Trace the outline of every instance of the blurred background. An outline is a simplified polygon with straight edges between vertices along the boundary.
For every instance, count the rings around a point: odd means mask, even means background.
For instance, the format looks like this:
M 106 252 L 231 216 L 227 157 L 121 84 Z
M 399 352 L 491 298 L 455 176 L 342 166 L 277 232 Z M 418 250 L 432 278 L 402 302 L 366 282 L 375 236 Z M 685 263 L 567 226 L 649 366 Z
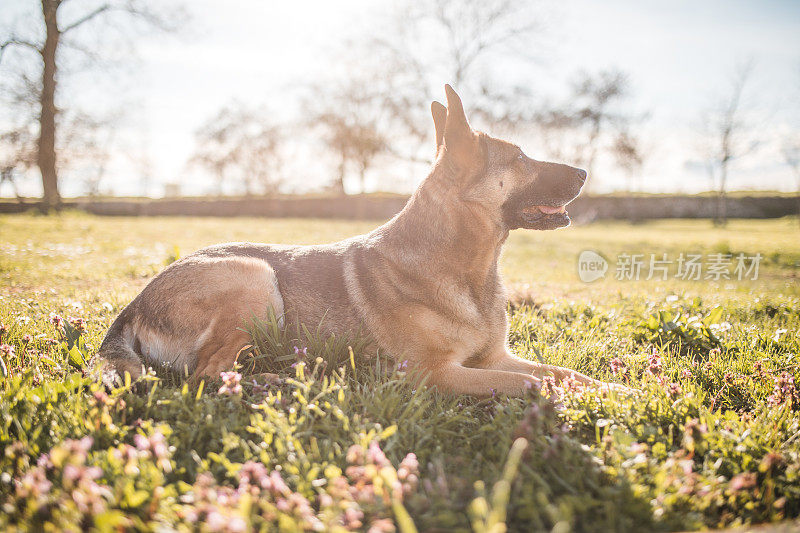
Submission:
M 473 127 L 519 143 L 532 158 L 565 162 L 589 170 L 588 195 L 602 199 L 579 210 L 584 217 L 624 214 L 637 217 L 658 212 L 668 216 L 781 216 L 796 211 L 800 179 L 800 3 L 790 0 L 679 2 L 504 0 L 297 1 L 212 0 L 0 0 L 0 198 L 3 211 L 34 205 L 47 209 L 72 204 L 105 214 L 189 214 L 342 215 L 325 211 L 324 198 L 360 195 L 361 204 L 340 204 L 350 214 L 379 218 L 392 214 L 425 176 L 435 151 L 429 101 L 444 98 L 443 83 L 451 83 L 462 96 Z M 176 202 L 144 203 L 144 199 L 192 197 L 194 204 Z M 279 202 L 289 197 L 320 201 L 289 206 Z

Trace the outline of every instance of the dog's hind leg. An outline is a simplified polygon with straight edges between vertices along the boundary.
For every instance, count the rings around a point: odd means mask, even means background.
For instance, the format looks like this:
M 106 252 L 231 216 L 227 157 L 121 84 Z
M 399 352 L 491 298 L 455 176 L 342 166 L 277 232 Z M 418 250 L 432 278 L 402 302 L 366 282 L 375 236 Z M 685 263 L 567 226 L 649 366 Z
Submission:
M 110 372 L 122 376 L 126 371 L 133 378 L 140 376 L 142 362 L 186 374 L 196 374 L 200 376 L 218 376 L 221 371 L 231 369 L 240 349 L 250 342 L 250 335 L 243 330 L 251 319 L 264 320 L 272 313 L 281 318 L 284 308 L 274 271 L 265 261 L 243 257 L 200 259 L 190 257 L 171 266 L 151 281 L 140 294 L 120 315 L 110 329 L 99 351 L 99 359 L 106 360 Z
M 264 263 L 239 261 L 235 264 L 237 269 L 244 270 L 242 277 L 248 276 L 250 283 L 243 283 L 239 280 L 232 280 L 230 289 L 221 295 L 217 295 L 211 305 L 216 304 L 215 318 L 203 340 L 198 346 L 196 359 L 197 365 L 193 375 L 195 380 L 205 377 L 218 377 L 221 372 L 232 369 L 241 350 L 252 341 L 250 334 L 244 330 L 250 320 L 265 320 L 271 310 L 277 317 L 283 314 L 283 302 L 277 287 L 273 271 Z
M 144 373 L 144 364 L 139 354 L 135 352 L 126 336 L 126 320 L 124 313 L 114 321 L 99 350 L 99 358 L 104 364 L 102 370 L 103 382 L 108 386 L 122 383 L 127 373 L 132 381 L 137 379 Z
M 247 332 L 237 329 L 244 324 L 228 321 L 215 328 L 215 333 L 210 341 L 203 347 L 198 355 L 198 367 L 192 377 L 193 381 L 208 377 L 213 378 L 218 378 L 221 372 L 232 370 L 237 357 L 241 351 L 252 339 Z

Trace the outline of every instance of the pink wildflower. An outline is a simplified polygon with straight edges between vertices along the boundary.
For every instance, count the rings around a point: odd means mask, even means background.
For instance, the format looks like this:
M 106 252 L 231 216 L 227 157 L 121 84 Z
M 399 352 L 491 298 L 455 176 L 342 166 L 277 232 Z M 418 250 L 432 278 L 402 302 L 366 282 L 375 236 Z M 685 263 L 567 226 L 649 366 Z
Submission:
M 673 382 L 668 385 L 667 390 L 668 393 L 670 397 L 675 398 L 676 398 L 681 395 L 682 391 L 682 390 L 679 384 L 675 382 Z
M 792 408 L 800 407 L 800 392 L 796 388 L 793 375 L 784 370 L 779 376 L 774 378 L 774 387 L 773 392 L 768 398 L 768 403 L 772 406 L 777 406 L 786 403 Z
M 242 376 L 240 373 L 233 371 L 229 372 L 223 372 L 219 375 L 223 381 L 223 385 L 219 388 L 218 394 L 223 395 L 237 395 L 241 393 L 242 389 L 240 382 L 241 382 Z
M 73 317 L 68 317 L 68 321 L 72 326 L 74 328 L 80 332 L 86 331 L 85 321 L 83 318 Z
M 661 357 L 658 353 L 654 347 L 654 349 L 649 357 L 648 364 L 648 372 L 652 375 L 656 376 L 662 373 L 662 362 Z
M 160 432 L 157 431 L 148 437 L 137 433 L 134 437 L 134 443 L 137 449 L 143 452 L 148 456 L 152 456 L 158 466 L 166 472 L 171 472 L 172 468 L 170 461 L 171 453 L 167 444 L 165 436 Z
M 56 329 L 60 330 L 63 324 L 63 319 L 62 317 L 55 313 L 51 313 L 49 316 L 49 320 L 53 325 Z
M 619 357 L 614 357 L 609 363 L 612 372 L 616 375 L 620 376 L 624 375 L 627 371 L 627 366 L 625 362 Z
M 736 491 L 744 490 L 749 489 L 756 486 L 757 482 L 757 478 L 755 472 L 745 472 L 735 476 L 730 482 L 730 486 L 731 490 Z

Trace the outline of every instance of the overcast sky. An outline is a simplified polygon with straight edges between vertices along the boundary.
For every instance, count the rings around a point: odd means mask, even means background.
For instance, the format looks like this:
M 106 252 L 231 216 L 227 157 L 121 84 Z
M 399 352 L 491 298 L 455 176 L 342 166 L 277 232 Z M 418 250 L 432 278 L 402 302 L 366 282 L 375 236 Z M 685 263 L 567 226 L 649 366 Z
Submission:
M 756 67 L 746 96 L 753 120 L 763 126 L 761 149 L 735 164 L 730 178 L 732 188 L 794 189 L 795 184 L 778 151 L 781 136 L 800 129 L 800 1 L 674 1 L 568 0 L 546 7 L 545 57 L 538 69 L 542 79 L 541 92 L 555 99 L 566 97 L 569 77 L 581 69 L 592 71 L 614 66 L 629 73 L 632 91 L 631 109 L 650 115 L 641 132 L 649 152 L 641 183 L 645 190 L 690 192 L 709 189 L 707 175 L 686 164 L 694 157 L 702 111 L 730 89 L 730 74 L 737 63 L 753 58 Z M 121 97 L 134 110 L 120 127 L 119 136 L 127 141 L 126 153 L 116 156 L 105 185 L 119 194 L 140 193 L 135 160 L 149 159 L 152 169 L 151 194 L 160 194 L 164 182 L 181 181 L 185 192 L 204 192 L 210 185 L 204 177 L 187 171 L 186 162 L 193 149 L 193 133 L 202 122 L 233 99 L 266 104 L 271 108 L 285 111 L 298 86 L 324 74 L 328 66 L 331 45 L 369 25 L 371 18 L 390 4 L 365 0 L 301 0 L 290 2 L 255 0 L 195 0 L 185 3 L 193 20 L 179 36 L 146 37 L 138 46 L 138 62 L 128 72 L 100 85 L 103 92 L 92 91 L 93 76 L 82 76 L 71 86 L 77 100 L 82 94 L 100 106 L 114 107 Z M 16 20 L 32 0 L 0 0 L 0 28 Z M 604 191 L 623 187 L 624 177 L 610 168 L 602 170 Z M 316 184 L 321 179 L 318 168 L 294 184 Z M 68 194 L 80 193 L 80 183 L 66 182 L 63 190 Z M 537 147 L 518 139 L 530 156 L 537 157 Z M 412 176 L 400 188 L 410 188 L 425 175 Z M 37 191 L 35 179 L 28 182 L 31 192 Z M 444 98 L 441 89 L 429 98 Z

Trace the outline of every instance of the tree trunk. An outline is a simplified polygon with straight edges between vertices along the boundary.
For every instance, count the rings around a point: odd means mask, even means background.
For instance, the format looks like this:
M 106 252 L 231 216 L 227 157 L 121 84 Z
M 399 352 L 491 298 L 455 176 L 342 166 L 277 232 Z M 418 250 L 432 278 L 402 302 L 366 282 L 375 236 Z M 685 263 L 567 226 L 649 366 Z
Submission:
M 626 209 L 628 213 L 629 222 L 632 223 L 636 222 L 636 218 L 635 209 L 636 200 L 633 196 L 633 192 L 634 188 L 633 183 L 633 173 L 628 173 L 626 181 L 627 196 L 626 203 Z
M 365 165 L 361 165 L 360 168 L 360 175 L 359 173 L 360 181 L 360 185 L 361 195 L 366 194 L 366 172 L 367 166 Z
M 585 170 L 589 179 L 584 187 L 584 191 L 587 193 L 593 193 L 596 189 L 597 180 L 594 177 L 594 166 L 598 151 L 597 144 L 601 130 L 600 120 L 596 119 L 593 123 L 591 131 L 588 140 L 589 149 L 588 156 L 585 161 L 586 166 Z
M 346 163 L 347 159 L 346 154 L 342 150 L 341 159 L 339 165 L 339 170 L 338 177 L 332 185 L 332 189 L 335 194 L 341 196 L 345 195 L 344 185 L 344 181 L 346 169 Z
M 722 226 L 726 226 L 727 222 L 727 205 L 726 190 L 727 168 L 727 162 L 723 162 L 720 171 L 720 186 L 717 197 L 716 225 Z
M 798 183 L 797 190 L 797 204 L 798 213 L 797 211 L 798 217 L 798 221 L 800 224 L 800 172 L 797 172 L 797 179 Z
M 798 188 L 797 197 L 797 201 L 798 205 L 797 206 L 797 211 L 798 221 L 800 224 L 800 187 Z
M 56 168 L 56 153 L 55 149 L 56 121 L 55 93 L 56 89 L 56 53 L 60 34 L 57 22 L 57 12 L 59 5 L 58 0 L 42 0 L 41 2 L 46 31 L 45 45 L 41 51 L 43 60 L 40 121 L 40 134 L 38 142 L 37 162 L 42 176 L 43 195 L 42 204 L 43 209 L 48 211 L 60 207 L 61 199 L 58 188 L 58 180 Z

